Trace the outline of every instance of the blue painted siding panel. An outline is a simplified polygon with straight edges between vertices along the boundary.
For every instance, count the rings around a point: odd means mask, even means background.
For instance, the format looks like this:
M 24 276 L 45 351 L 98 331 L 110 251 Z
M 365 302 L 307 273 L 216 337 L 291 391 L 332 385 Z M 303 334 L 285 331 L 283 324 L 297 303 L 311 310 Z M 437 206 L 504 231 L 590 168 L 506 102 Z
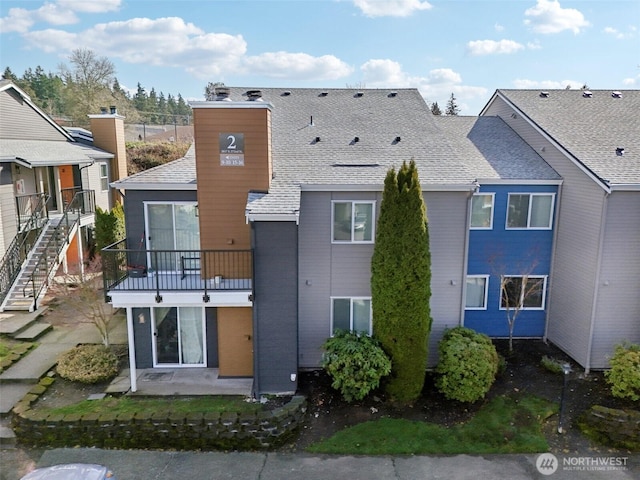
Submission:
M 478 193 L 494 193 L 493 228 L 489 230 L 471 230 L 469 240 L 468 267 L 466 272 L 470 275 L 489 275 L 487 306 L 486 310 L 466 310 L 464 325 L 493 337 L 507 337 L 509 333 L 506 312 L 500 309 L 500 275 L 511 275 L 516 276 L 524 274 L 549 276 L 553 243 L 553 229 L 545 230 L 518 230 L 506 229 L 506 219 L 509 193 L 554 193 L 556 196 L 553 207 L 554 211 L 551 224 L 553 227 L 557 205 L 557 186 L 535 185 L 482 185 Z M 545 334 L 546 304 L 544 310 L 522 310 L 515 321 L 514 337 L 541 337 Z

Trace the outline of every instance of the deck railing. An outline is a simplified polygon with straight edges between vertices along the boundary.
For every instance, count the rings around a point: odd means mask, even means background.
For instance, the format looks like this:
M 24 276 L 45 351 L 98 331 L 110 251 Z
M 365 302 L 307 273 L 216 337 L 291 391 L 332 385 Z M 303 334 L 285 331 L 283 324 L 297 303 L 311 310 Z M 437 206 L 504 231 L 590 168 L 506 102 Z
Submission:
M 253 255 L 251 250 L 160 250 L 128 249 L 126 240 L 122 240 L 104 248 L 101 253 L 104 287 L 105 294 L 108 298 L 111 291 L 155 291 L 157 296 L 166 291 L 203 291 L 207 302 L 208 292 L 224 290 L 252 290 L 253 268 Z

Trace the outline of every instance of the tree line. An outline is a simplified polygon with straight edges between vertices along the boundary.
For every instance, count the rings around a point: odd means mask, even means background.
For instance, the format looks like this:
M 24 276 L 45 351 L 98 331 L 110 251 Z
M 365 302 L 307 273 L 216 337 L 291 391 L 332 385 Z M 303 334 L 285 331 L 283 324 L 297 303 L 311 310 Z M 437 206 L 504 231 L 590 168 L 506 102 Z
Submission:
M 70 53 L 68 64 L 59 64 L 57 73 L 47 72 L 40 66 L 28 68 L 20 78 L 7 66 L 2 74 L 4 78 L 10 80 L 27 93 L 35 104 L 52 117 L 63 119 L 75 126 L 88 126 L 87 115 L 99 113 L 101 108 L 115 106 L 120 114 L 125 116 L 128 123 L 171 124 L 186 125 L 190 123 L 192 118 L 191 108 L 179 93 L 175 95 L 158 92 L 152 87 L 148 92 L 141 83 L 137 83 L 137 90 L 133 95 L 123 89 L 118 81 L 114 64 L 106 57 L 99 57 L 92 50 L 79 48 Z

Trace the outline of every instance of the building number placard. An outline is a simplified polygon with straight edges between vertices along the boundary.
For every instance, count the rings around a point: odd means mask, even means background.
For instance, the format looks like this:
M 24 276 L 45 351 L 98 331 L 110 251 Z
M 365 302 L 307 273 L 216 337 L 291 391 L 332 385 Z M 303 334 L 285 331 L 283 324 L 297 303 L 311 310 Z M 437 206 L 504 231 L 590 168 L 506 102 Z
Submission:
M 244 133 L 219 133 L 220 163 L 221 166 L 244 166 Z

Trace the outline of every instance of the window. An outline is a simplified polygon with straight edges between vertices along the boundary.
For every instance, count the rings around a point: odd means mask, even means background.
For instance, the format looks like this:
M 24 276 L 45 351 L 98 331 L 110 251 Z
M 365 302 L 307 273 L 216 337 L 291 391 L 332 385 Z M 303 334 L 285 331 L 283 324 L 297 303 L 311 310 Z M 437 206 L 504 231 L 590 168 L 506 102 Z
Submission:
M 471 310 L 486 310 L 487 306 L 488 276 L 484 275 L 472 275 L 467 276 L 466 285 L 466 301 L 465 308 Z
M 507 218 L 507 228 L 512 229 L 551 229 L 554 195 L 552 194 L 509 194 Z
M 546 285 L 547 276 L 502 276 L 502 283 L 501 306 L 502 310 L 507 308 L 511 309 L 515 308 L 528 309 L 544 309 Z
M 356 243 L 372 243 L 374 239 L 374 208 L 375 202 L 340 202 L 333 202 L 333 242 Z
M 472 198 L 470 227 L 473 229 L 491 229 L 492 227 L 494 194 L 475 194 Z
M 370 335 L 372 330 L 371 327 L 371 298 L 357 298 L 332 298 L 332 320 L 331 333 L 334 334 L 336 330 L 341 330 L 361 332 Z
M 106 163 L 101 163 L 100 166 L 100 176 L 101 190 L 103 191 L 107 191 L 108 189 L 108 167 Z

